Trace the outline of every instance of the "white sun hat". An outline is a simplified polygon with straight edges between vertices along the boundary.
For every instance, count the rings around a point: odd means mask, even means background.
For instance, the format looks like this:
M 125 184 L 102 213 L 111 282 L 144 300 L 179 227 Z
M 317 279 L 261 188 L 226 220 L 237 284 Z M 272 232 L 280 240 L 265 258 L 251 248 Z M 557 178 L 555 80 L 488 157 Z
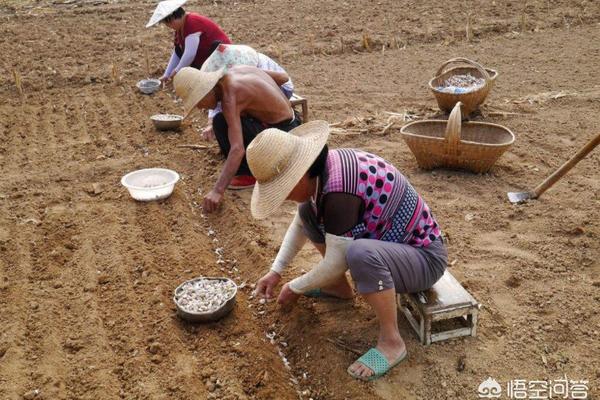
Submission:
M 171 14 L 180 7 L 188 1 L 186 0 L 166 0 L 158 3 L 156 7 L 152 16 L 149 21 L 146 25 L 147 28 L 152 26 L 158 23 Z

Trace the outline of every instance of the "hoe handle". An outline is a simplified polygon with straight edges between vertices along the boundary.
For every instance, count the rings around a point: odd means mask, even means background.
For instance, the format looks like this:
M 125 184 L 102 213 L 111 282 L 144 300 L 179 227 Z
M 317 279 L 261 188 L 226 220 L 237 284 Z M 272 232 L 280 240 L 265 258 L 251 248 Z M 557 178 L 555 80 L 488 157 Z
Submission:
M 581 160 L 591 152 L 600 142 L 600 133 L 599 133 L 583 147 L 570 159 L 566 162 L 550 176 L 533 190 L 534 199 L 538 197 L 552 186 L 569 171 Z

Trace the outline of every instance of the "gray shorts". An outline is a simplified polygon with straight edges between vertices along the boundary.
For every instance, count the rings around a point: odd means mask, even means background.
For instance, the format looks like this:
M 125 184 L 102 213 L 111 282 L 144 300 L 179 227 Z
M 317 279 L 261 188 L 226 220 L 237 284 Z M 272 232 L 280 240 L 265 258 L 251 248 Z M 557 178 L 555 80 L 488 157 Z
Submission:
M 358 292 L 364 294 L 394 288 L 397 293 L 412 293 L 428 289 L 443 275 L 447 265 L 447 250 L 442 238 L 431 243 L 428 247 L 414 247 L 409 245 L 372 239 L 358 239 L 349 245 L 346 256 L 347 263 Z M 319 228 L 316 215 L 307 202 L 299 205 L 298 211 L 302 221 L 305 234 L 313 243 L 324 243 L 325 239 Z

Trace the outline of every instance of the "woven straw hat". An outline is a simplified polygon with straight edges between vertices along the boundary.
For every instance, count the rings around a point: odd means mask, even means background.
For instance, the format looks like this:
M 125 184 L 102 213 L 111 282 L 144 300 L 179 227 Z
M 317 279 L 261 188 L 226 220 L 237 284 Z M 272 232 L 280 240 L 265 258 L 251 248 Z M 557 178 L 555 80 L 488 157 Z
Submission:
M 247 162 L 253 175 L 257 181 L 254 187 L 251 202 L 251 212 L 254 218 L 260 219 L 265 218 L 274 212 L 284 201 L 321 152 L 327 141 L 329 134 L 329 124 L 325 121 L 311 121 L 293 129 L 289 133 L 273 128 L 267 129 L 258 134 L 248 147 L 246 151 Z
M 173 80 L 174 89 L 178 97 L 182 98 L 184 109 L 184 118 L 186 118 L 196 109 L 196 105 L 215 87 L 218 82 L 225 74 L 225 68 L 212 72 L 203 72 L 191 67 L 184 67 L 175 76 Z
M 158 3 L 153 14 L 150 19 L 146 25 L 147 28 L 152 26 L 158 23 L 171 14 L 180 7 L 188 1 L 186 0 L 166 0 Z

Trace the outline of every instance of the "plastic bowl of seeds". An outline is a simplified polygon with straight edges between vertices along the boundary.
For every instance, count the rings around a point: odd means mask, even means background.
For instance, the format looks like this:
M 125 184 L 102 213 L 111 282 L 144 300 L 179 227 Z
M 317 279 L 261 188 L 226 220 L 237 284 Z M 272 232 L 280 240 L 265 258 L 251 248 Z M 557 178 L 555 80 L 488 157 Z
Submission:
M 187 281 L 178 286 L 174 292 L 173 300 L 177 308 L 178 315 L 184 320 L 192 322 L 207 322 L 219 320 L 231 312 L 235 304 L 237 290 L 237 286 L 231 279 L 224 277 L 199 277 Z
M 128 189 L 129 193 L 135 200 L 142 201 L 149 201 L 165 199 L 171 195 L 177 182 L 180 178 L 178 173 L 172 170 L 161 168 L 150 168 L 133 171 L 122 177 L 121 184 Z
M 174 130 L 180 127 L 183 120 L 183 116 L 172 114 L 157 114 L 150 117 L 155 127 L 159 130 Z
M 159 90 L 161 85 L 161 81 L 158 79 L 143 79 L 138 82 L 137 81 L 136 87 L 144 94 L 152 94 Z

